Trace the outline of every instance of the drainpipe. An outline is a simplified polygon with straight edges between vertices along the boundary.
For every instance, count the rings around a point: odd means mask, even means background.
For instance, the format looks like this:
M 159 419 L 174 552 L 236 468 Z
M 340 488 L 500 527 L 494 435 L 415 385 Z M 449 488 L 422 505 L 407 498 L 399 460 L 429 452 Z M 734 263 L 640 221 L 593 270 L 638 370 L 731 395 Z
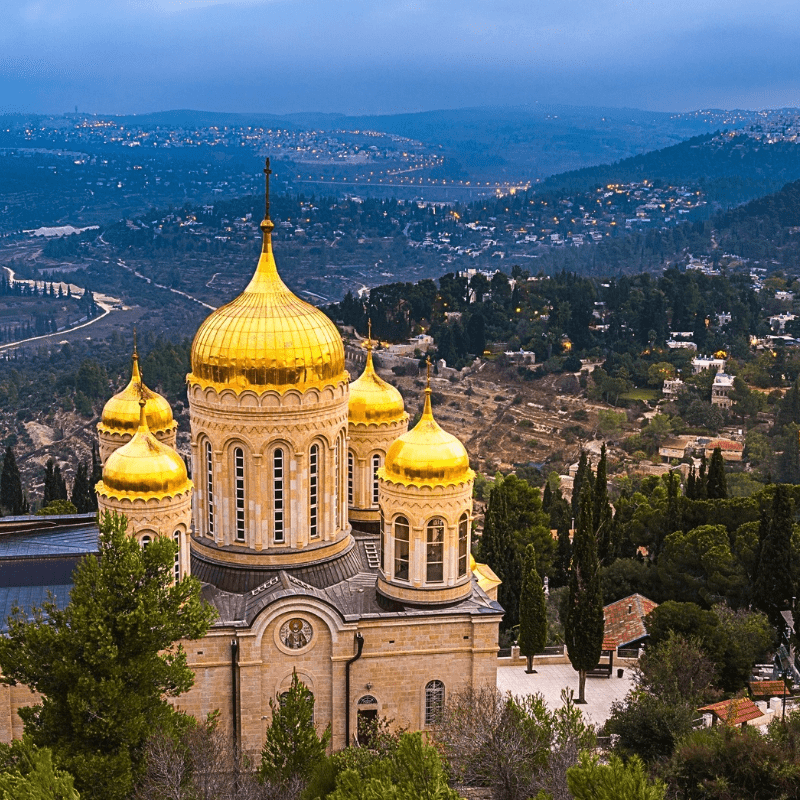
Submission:
M 361 657 L 363 649 L 364 641 L 363 637 L 361 633 L 355 633 L 356 654 L 346 662 L 345 667 L 345 746 L 350 747 L 350 719 L 349 715 L 350 703 L 350 668 L 353 663 Z
M 235 747 L 238 742 L 239 725 L 238 724 L 238 665 L 239 643 L 237 638 L 233 638 L 230 643 L 231 657 L 231 683 L 232 689 L 231 693 L 232 701 L 232 727 L 233 743 Z

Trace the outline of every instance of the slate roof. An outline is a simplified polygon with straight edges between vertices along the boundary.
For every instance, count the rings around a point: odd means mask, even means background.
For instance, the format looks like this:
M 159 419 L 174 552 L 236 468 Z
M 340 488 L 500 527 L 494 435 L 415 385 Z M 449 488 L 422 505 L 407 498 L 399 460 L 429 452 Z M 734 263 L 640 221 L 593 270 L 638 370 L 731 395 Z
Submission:
M 736 698 L 723 701 L 700 708 L 699 711 L 708 711 L 715 715 L 719 720 L 727 725 L 734 727 L 742 725 L 746 722 L 762 716 L 762 712 L 750 698 Z
M 644 638 L 648 635 L 643 618 L 659 604 L 639 594 L 634 594 L 603 607 L 605 620 L 604 635 L 604 641 L 610 643 L 617 647 L 623 647 Z
M 488 597 L 473 576 L 473 590 L 469 597 L 457 603 L 435 607 L 407 605 L 385 599 L 375 591 L 379 568 L 379 536 L 354 531 L 353 543 L 340 554 L 317 564 L 298 566 L 288 570 L 276 568 L 250 569 L 233 568 L 192 553 L 192 573 L 201 580 L 203 597 L 218 609 L 217 626 L 249 627 L 263 609 L 280 599 L 293 596 L 313 598 L 329 606 L 345 621 L 356 621 L 361 618 L 381 618 L 462 614 L 503 614 L 502 606 Z M 0 632 L 5 629 L 5 620 L 15 606 L 28 611 L 44 602 L 50 590 L 60 608 L 67 604 L 72 586 L 72 572 L 83 557 L 98 550 L 98 529 L 93 515 L 63 520 L 25 518 L 0 520 Z
M 54 601 L 60 609 L 66 606 L 72 586 L 72 573 L 84 556 L 98 551 L 98 532 L 94 515 L 67 519 L 67 524 L 54 523 L 51 518 L 34 520 L 26 518 L 20 520 L 5 518 L 0 526 L 0 632 L 7 630 L 6 619 L 16 607 L 21 608 L 29 613 L 34 606 L 41 606 L 48 598 L 48 591 L 52 593 Z

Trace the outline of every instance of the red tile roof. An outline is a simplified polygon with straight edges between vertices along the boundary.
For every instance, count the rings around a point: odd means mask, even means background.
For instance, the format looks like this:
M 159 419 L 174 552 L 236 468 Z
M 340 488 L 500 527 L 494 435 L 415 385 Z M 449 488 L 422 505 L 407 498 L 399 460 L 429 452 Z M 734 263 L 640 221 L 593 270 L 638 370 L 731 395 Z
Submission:
M 604 633 L 604 641 L 613 642 L 616 647 L 624 646 L 647 636 L 647 632 L 643 619 L 652 610 L 657 607 L 656 603 L 639 594 L 634 594 L 610 604 L 604 607 L 605 628 Z
M 763 713 L 750 698 L 737 698 L 723 701 L 700 708 L 699 711 L 708 711 L 712 713 L 722 722 L 730 726 L 739 726 L 748 721 L 761 717 Z
M 783 680 L 764 680 L 760 681 L 753 681 L 749 683 L 751 694 L 758 697 L 765 697 L 782 696 L 785 690 L 787 695 L 791 696 L 792 692 L 791 687 L 787 687 Z
M 743 451 L 744 446 L 742 443 L 725 439 L 716 439 L 708 442 L 705 447 L 706 450 L 713 449 L 719 447 L 721 451 Z

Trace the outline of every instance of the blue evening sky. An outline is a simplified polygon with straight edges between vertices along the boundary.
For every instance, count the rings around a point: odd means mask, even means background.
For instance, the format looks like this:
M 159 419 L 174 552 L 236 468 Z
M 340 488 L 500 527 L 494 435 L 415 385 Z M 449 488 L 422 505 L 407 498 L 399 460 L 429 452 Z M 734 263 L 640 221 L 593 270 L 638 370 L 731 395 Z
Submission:
M 800 4 L 795 0 L 775 0 L 768 4 L 745 0 L 424 0 L 0 0 L 0 111 L 63 112 L 77 107 L 85 112 L 132 113 L 184 108 L 222 111 L 384 113 L 484 105 L 519 105 L 536 102 L 635 107 L 656 110 L 800 106 Z

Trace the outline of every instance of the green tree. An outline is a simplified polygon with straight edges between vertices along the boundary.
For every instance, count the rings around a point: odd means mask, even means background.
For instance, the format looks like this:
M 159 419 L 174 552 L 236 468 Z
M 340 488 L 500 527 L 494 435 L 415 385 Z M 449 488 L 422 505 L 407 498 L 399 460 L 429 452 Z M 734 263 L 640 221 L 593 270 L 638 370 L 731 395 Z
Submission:
M 78 509 L 78 513 L 90 513 L 93 509 L 93 505 L 96 509 L 96 499 L 93 503 L 94 488 L 90 486 L 87 473 L 87 466 L 85 462 L 81 462 L 78 466 L 72 489 L 70 500 L 74 506 Z
M 459 795 L 448 786 L 446 773 L 437 749 L 423 741 L 421 732 L 401 734 L 395 751 L 387 757 L 373 761 L 363 772 L 355 769 L 344 770 L 337 777 L 335 791 L 327 796 L 332 800 L 458 800 Z
M 523 579 L 520 597 L 519 614 L 520 622 L 518 642 L 520 653 L 527 658 L 527 673 L 533 672 L 532 663 L 534 654 L 542 652 L 547 640 L 547 621 L 545 595 L 542 579 L 536 567 L 536 555 L 534 546 L 530 543 L 526 549 Z
M 791 503 L 785 486 L 780 484 L 775 487 L 771 511 L 762 510 L 762 526 L 766 528 L 766 534 L 760 544 L 760 554 L 753 589 L 753 600 L 756 607 L 765 612 L 774 625 L 782 625 L 781 612 L 790 609 L 795 592 L 795 586 L 792 570 L 792 545 L 793 519 Z
M 9 515 L 18 515 L 26 513 L 27 504 L 23 494 L 20 475 L 17 465 L 13 448 L 7 445 L 4 457 L 2 472 L 0 476 L 0 505 Z
M 593 489 L 593 520 L 598 549 L 598 557 L 601 564 L 607 564 L 613 559 L 614 527 L 613 514 L 608 494 L 607 479 L 607 456 L 605 443 L 603 443 L 595 477 Z
M 0 665 L 5 683 L 22 683 L 43 695 L 40 703 L 19 712 L 34 745 L 51 748 L 59 764 L 71 773 L 82 796 L 99 800 L 121 800 L 128 796 L 143 765 L 142 754 L 145 741 L 154 727 L 175 728 L 183 717 L 165 700 L 189 690 L 194 678 L 178 640 L 202 638 L 215 612 L 200 600 L 198 580 L 189 576 L 173 584 L 175 546 L 171 540 L 159 537 L 144 549 L 126 533 L 127 519 L 106 513 L 100 521 L 99 554 L 86 557 L 76 569 L 69 603 L 63 610 L 50 600 L 30 615 L 20 610 L 9 618 L 8 636 L 0 638 Z
M 727 486 L 725 472 L 724 461 L 720 447 L 716 447 L 713 452 L 709 466 L 706 484 L 706 492 L 708 499 L 727 499 Z
M 58 499 L 52 501 L 47 505 L 42 507 L 36 514 L 41 516 L 54 515 L 68 515 L 78 513 L 76 508 L 70 501 Z
M 27 735 L 21 740 L 17 740 L 8 745 L 0 743 L 0 800 L 80 800 L 80 795 L 74 787 L 72 776 L 54 766 L 51 750 L 44 748 L 36 748 Z
M 269 701 L 273 718 L 266 732 L 259 770 L 260 778 L 273 784 L 285 784 L 295 779 L 308 780 L 316 767 L 324 758 L 331 736 L 330 726 L 320 738 L 314 725 L 314 697 L 310 690 L 302 683 L 294 670 L 290 688 L 285 694 Z
M 635 756 L 625 762 L 616 755 L 612 755 L 607 764 L 601 764 L 598 756 L 584 751 L 580 757 L 580 763 L 567 769 L 567 785 L 575 800 L 664 800 L 666 787 L 662 781 L 651 782 L 649 778 L 643 762 Z
M 592 524 L 592 496 L 588 484 L 582 491 L 579 519 L 574 537 L 567 612 L 565 622 L 565 638 L 570 662 L 579 675 L 579 696 L 577 702 L 585 703 L 585 687 L 586 671 L 596 668 L 601 654 L 604 630 L 603 608 L 600 585 L 600 572 L 597 554 L 597 546 Z

